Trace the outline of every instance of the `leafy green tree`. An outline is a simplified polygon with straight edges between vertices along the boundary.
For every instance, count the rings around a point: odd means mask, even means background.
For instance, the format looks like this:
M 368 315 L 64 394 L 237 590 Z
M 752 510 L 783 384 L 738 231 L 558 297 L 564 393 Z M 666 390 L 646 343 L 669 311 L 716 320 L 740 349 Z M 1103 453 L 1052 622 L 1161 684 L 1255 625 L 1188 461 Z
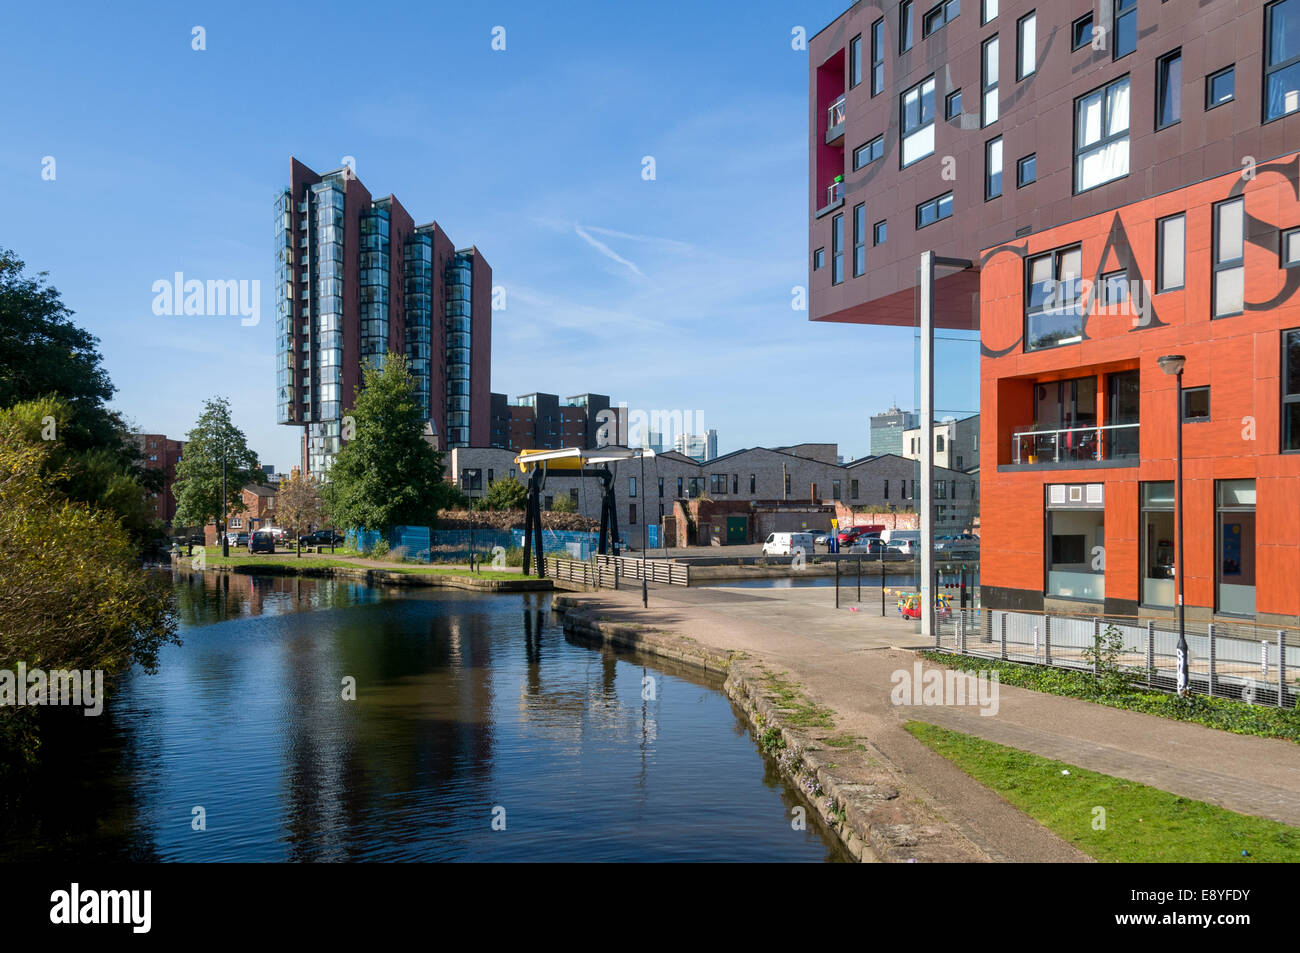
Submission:
M 503 478 L 492 482 L 482 498 L 480 508 L 486 510 L 521 510 L 525 507 L 527 496 L 527 488 L 515 479 Z
M 325 519 L 324 501 L 317 479 L 295 469 L 288 478 L 282 481 L 276 495 L 275 508 L 277 519 L 295 542 L 300 535 L 321 524 Z M 301 557 L 301 549 L 296 553 Z
M 443 475 L 443 457 L 424 437 L 425 420 L 419 410 L 414 383 L 404 356 L 389 352 L 379 368 L 369 361 L 363 368 L 363 379 L 351 411 L 353 436 L 340 448 L 329 471 L 325 500 L 338 527 L 363 528 L 387 534 L 397 525 L 432 525 L 438 512 L 452 498 Z
M 173 492 L 177 502 L 176 525 L 205 525 L 218 522 L 220 532 L 224 533 L 226 515 L 246 511 L 241 492 L 247 484 L 262 479 L 257 456 L 248 446 L 246 436 L 233 422 L 228 400 L 214 397 L 205 402 L 204 411 L 187 437 L 188 442 L 177 466 Z M 223 507 L 223 459 L 225 470 L 225 498 Z

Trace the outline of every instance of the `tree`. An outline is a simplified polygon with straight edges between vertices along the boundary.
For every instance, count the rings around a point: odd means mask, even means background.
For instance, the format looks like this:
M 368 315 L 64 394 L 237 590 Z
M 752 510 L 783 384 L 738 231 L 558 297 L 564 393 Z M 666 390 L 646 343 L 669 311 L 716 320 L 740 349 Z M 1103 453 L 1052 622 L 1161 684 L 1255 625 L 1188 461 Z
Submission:
M 514 479 L 504 478 L 493 481 L 482 498 L 480 508 L 484 510 L 524 510 L 527 498 L 527 487 Z
M 246 508 L 242 499 L 242 488 L 260 477 L 257 455 L 248 447 L 245 434 L 233 424 L 228 400 L 222 398 L 212 398 L 205 402 L 204 411 L 187 437 L 188 442 L 177 466 L 173 490 L 177 503 L 175 522 L 180 525 L 206 525 L 211 522 L 218 524 L 220 533 L 224 534 L 227 514 L 243 512 Z M 223 506 L 223 459 L 225 467 L 225 497 Z
M 363 383 L 356 393 L 352 412 L 354 436 L 340 448 L 329 471 L 326 498 L 329 510 L 339 527 L 378 531 L 386 535 L 397 525 L 432 525 L 438 512 L 451 497 L 443 475 L 442 455 L 424 438 L 425 419 L 419 410 L 414 383 L 404 356 L 390 352 L 379 367 L 368 361 L 363 368 Z
M 132 540 L 113 515 L 58 492 L 48 458 L 54 448 L 45 442 L 30 440 L 13 418 L 0 419 L 0 602 L 0 669 L 13 670 L 20 660 L 33 669 L 102 670 L 109 677 L 137 664 L 149 672 L 156 671 L 158 652 L 165 643 L 178 641 L 170 580 L 141 571 Z M 37 738 L 32 708 L 0 707 L 0 763 L 10 762 L 18 745 L 20 756 L 30 759 Z
M 575 513 L 577 510 L 577 505 L 570 495 L 558 495 L 554 497 L 551 508 L 551 512 L 562 513 Z
M 295 541 L 303 533 L 324 521 L 324 502 L 317 479 L 294 469 L 289 478 L 282 481 L 277 493 L 275 507 L 278 519 Z M 298 547 L 298 557 L 302 553 Z

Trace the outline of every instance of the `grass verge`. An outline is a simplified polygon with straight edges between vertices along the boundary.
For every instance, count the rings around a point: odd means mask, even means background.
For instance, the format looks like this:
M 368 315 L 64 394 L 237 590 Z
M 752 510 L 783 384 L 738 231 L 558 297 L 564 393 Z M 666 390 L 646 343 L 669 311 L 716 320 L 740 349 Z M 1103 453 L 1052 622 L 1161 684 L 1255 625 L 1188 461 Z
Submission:
M 1300 742 L 1300 711 L 1246 703 L 1234 700 L 1197 695 L 1182 696 L 1130 686 L 1119 690 L 1109 690 L 1103 680 L 1086 671 L 1075 671 L 931 651 L 926 651 L 922 656 L 936 663 L 963 670 L 978 669 L 998 672 L 1001 684 L 1086 700 L 1099 704 L 1197 724 L 1239 734 L 1276 738 Z
M 351 560 L 320 557 L 301 557 L 291 554 L 242 554 L 223 557 L 218 553 L 205 556 L 207 565 L 214 567 L 243 568 L 261 568 L 271 570 L 304 570 L 324 568 L 348 568 L 420 575 L 455 576 L 467 578 L 523 578 L 518 571 L 481 568 L 476 574 L 467 568 L 430 566 L 425 564 L 395 564 L 376 567 L 363 565 Z
M 905 729 L 972 777 L 1088 855 L 1106 862 L 1295 862 L 1300 860 L 1300 829 L 1265 819 L 1245 815 L 1120 778 L 1108 776 L 914 720 L 905 724 Z

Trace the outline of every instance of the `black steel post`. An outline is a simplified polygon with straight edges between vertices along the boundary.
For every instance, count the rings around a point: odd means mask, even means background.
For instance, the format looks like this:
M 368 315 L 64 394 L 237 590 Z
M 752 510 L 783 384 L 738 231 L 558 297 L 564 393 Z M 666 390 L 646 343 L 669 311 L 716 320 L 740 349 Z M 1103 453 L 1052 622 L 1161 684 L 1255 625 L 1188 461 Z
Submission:
M 1177 606 L 1179 637 L 1177 651 L 1178 655 L 1177 686 L 1178 694 L 1185 694 L 1189 691 L 1188 664 L 1188 647 L 1185 636 L 1184 543 L 1183 500 L 1183 442 L 1182 423 L 1183 403 L 1182 368 L 1176 374 L 1177 388 L 1176 413 L 1177 438 L 1176 443 L 1176 511 L 1178 598 Z
M 642 562 L 642 586 L 643 608 L 648 606 L 648 591 L 646 553 L 648 542 L 648 507 L 646 503 L 648 496 L 645 483 L 644 456 L 644 448 L 640 454 L 641 462 L 641 484 L 640 489 L 642 504 L 641 520 L 643 531 Z
M 835 563 L 835 606 L 838 610 L 840 603 L 840 563 L 837 557 Z

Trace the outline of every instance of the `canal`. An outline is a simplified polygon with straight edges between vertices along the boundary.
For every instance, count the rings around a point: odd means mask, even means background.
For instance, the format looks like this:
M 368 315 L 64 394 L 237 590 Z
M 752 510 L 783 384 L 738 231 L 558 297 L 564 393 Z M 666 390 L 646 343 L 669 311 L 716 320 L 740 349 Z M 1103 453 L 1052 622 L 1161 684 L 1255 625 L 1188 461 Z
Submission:
M 175 576 L 183 643 L 163 650 L 158 673 L 126 675 L 100 718 L 62 717 L 47 738 L 42 770 L 6 827 L 0 858 L 195 861 L 840 861 L 846 856 L 809 810 L 806 830 L 793 829 L 791 809 L 803 803 L 759 750 L 743 718 L 708 675 L 588 647 L 569 640 L 551 615 L 547 594 L 490 595 L 447 590 L 382 590 L 350 582 L 225 574 Z M 355 700 L 343 699 L 348 680 L 355 680 Z

